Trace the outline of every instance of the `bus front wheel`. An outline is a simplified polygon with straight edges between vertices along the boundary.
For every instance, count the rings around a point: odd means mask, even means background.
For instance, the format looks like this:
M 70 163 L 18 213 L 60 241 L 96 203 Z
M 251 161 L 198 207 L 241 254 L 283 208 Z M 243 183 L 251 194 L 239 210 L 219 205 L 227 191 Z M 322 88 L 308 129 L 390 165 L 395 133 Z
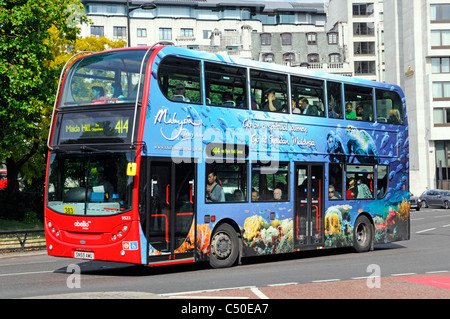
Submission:
M 215 232 L 212 239 L 211 244 L 210 265 L 214 268 L 224 268 L 233 266 L 236 262 L 239 254 L 239 239 L 237 234 L 234 228 L 228 224 L 221 224 Z
M 370 250 L 372 246 L 373 236 L 373 227 L 369 219 L 365 216 L 361 216 L 357 218 L 354 226 L 353 243 L 353 247 L 355 251 L 359 253 L 362 252 L 366 252 Z

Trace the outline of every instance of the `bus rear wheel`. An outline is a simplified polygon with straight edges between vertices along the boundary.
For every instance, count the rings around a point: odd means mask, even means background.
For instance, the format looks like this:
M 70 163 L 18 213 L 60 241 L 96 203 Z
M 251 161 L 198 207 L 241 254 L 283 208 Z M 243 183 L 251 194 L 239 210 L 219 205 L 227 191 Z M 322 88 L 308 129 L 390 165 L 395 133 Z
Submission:
M 373 236 L 373 227 L 369 219 L 365 216 L 361 216 L 357 218 L 354 226 L 353 243 L 353 247 L 355 251 L 359 253 L 362 252 L 366 252 L 370 250 L 372 246 Z
M 212 238 L 211 245 L 210 263 L 211 267 L 216 268 L 225 268 L 233 266 L 236 262 L 238 258 L 239 252 L 239 239 L 237 234 L 235 230 L 231 225 L 227 224 L 221 224 L 215 232 Z

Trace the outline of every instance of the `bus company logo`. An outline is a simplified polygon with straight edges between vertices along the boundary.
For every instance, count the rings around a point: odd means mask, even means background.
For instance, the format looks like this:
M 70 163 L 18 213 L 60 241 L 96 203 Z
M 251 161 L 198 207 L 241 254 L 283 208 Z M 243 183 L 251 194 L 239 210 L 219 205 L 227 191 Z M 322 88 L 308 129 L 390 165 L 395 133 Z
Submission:
M 81 227 L 83 229 L 89 229 L 89 227 L 91 223 L 91 221 L 87 221 L 87 222 L 83 220 L 82 222 L 81 220 L 81 222 L 77 220 L 78 221 L 74 222 L 74 226 L 77 227 Z

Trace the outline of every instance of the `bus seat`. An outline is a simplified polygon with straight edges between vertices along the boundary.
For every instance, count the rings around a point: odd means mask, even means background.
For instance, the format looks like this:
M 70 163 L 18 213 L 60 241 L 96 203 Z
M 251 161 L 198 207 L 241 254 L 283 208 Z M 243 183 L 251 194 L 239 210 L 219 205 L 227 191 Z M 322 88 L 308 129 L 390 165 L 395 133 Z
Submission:
M 184 102 L 185 101 L 185 97 L 182 95 L 172 95 L 174 96 L 170 99 L 173 101 L 180 101 Z

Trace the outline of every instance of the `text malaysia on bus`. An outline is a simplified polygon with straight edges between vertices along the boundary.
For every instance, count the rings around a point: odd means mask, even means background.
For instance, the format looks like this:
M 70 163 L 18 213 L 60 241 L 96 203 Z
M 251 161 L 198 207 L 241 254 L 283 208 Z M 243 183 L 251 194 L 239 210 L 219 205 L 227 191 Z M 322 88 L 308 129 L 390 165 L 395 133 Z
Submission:
M 408 128 L 404 94 L 398 86 L 389 84 L 195 51 L 159 44 L 152 47 L 129 48 L 79 55 L 70 60 L 63 71 L 52 118 L 46 184 L 45 224 L 48 253 L 53 256 L 113 261 L 150 265 L 159 265 L 208 261 L 212 267 L 227 267 L 239 263 L 242 257 L 351 246 L 358 252 L 370 251 L 377 244 L 406 240 L 410 238 Z

